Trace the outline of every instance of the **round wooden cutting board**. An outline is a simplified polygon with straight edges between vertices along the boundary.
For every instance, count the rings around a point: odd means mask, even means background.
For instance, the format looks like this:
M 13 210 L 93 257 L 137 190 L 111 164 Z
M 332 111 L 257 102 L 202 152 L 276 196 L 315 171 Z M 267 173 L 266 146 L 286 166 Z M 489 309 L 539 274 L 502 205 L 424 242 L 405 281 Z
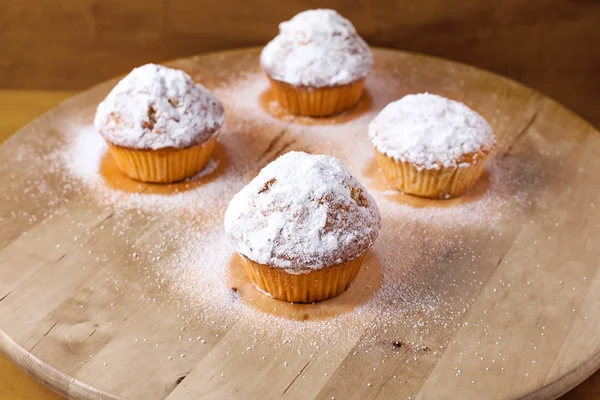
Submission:
M 471 67 L 422 55 L 375 49 L 375 66 L 359 106 L 342 116 L 315 120 L 285 116 L 274 102 L 258 63 L 259 48 L 198 56 L 170 62 L 210 88 L 225 104 L 227 121 L 208 169 L 188 182 L 165 186 L 136 183 L 120 174 L 91 126 L 95 108 L 116 81 L 105 83 L 69 100 L 29 124 L 0 147 L 0 349 L 14 363 L 64 396 L 80 399 L 318 398 L 323 399 L 544 399 L 557 397 L 590 376 L 600 365 L 600 245 L 600 136 L 589 124 L 551 100 L 512 81 Z M 337 156 L 374 196 L 382 215 L 382 231 L 353 287 L 337 298 L 313 305 L 288 304 L 262 296 L 246 279 L 222 231 L 222 216 L 230 198 L 267 163 L 291 149 Z M 486 117 L 498 136 L 498 151 L 485 176 L 466 196 L 446 201 L 421 199 L 391 192 L 377 169 L 366 132 L 367 123 L 388 103 L 406 94 L 427 91 L 462 101 Z

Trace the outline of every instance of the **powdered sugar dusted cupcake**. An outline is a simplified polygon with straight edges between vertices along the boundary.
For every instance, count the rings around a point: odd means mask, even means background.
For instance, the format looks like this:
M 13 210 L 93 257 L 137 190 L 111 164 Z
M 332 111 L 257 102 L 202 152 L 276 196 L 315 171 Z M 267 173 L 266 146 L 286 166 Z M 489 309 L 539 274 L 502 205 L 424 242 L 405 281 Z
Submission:
M 495 137 L 491 127 L 483 117 L 462 103 L 432 94 L 425 93 L 406 96 L 387 105 L 369 125 L 369 135 L 376 152 L 377 161 L 388 182 L 396 189 L 402 192 L 426 197 L 445 198 L 461 195 L 474 185 L 485 170 L 486 162 L 495 145 Z
M 373 58 L 369 47 L 357 33 L 352 23 L 333 10 L 327 9 L 318 9 L 301 12 L 291 19 L 279 25 L 280 33 L 263 50 L 261 56 L 261 66 L 270 78 L 272 88 L 281 106 L 292 114 L 310 116 L 325 116 L 343 112 L 356 104 L 361 97 L 365 79 L 372 68 Z
M 210 158 L 216 143 L 218 131 L 224 121 L 224 110 L 222 105 L 214 95 L 200 84 L 196 84 L 187 73 L 155 64 L 148 64 L 135 69 L 116 85 L 105 99 L 98 106 L 94 122 L 95 127 L 108 143 L 110 151 L 120 169 L 127 175 L 137 180 L 149 182 L 175 182 L 194 175 L 202 170 Z
M 278 299 L 296 302 L 311 302 L 323 300 L 338 295 L 347 289 L 358 273 L 366 253 L 378 236 L 380 227 L 380 215 L 375 202 L 365 189 L 336 158 L 320 155 L 311 155 L 301 152 L 289 152 L 266 166 L 249 184 L 233 197 L 225 214 L 225 231 L 244 261 L 247 275 L 259 289 Z

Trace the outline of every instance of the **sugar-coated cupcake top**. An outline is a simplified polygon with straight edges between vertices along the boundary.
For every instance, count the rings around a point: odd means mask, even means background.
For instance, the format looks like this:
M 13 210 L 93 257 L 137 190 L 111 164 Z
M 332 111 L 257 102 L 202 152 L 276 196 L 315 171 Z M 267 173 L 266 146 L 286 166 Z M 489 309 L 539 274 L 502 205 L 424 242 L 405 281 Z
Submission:
M 225 231 L 239 253 L 256 262 L 283 269 L 291 273 L 305 273 L 351 260 L 361 255 L 373 244 L 379 233 L 380 217 L 376 204 L 365 188 L 347 170 L 337 159 L 322 155 L 311 155 L 301 152 L 290 152 L 280 157 L 262 169 L 258 176 L 233 197 L 225 214 Z
M 261 54 L 261 66 L 271 78 L 297 86 L 318 88 L 336 86 L 352 83 L 367 76 L 372 66 L 373 60 L 372 54 L 368 46 L 357 33 L 352 23 L 333 10 L 329 9 L 318 9 L 301 12 L 288 21 L 279 24 L 280 34 L 266 45 Z
M 195 83 L 186 72 L 154 64 L 147 64 L 133 70 L 115 86 L 105 99 L 98 106 L 94 121 L 95 127 L 108 142 L 119 146 L 137 149 L 183 148 L 202 143 L 209 139 L 220 127 L 224 121 L 224 109 L 219 100 L 203 86 Z
M 462 103 L 432 94 L 424 93 L 408 95 L 387 105 L 371 122 L 368 129 L 371 142 L 378 151 L 399 161 L 409 162 L 426 169 L 438 169 L 442 167 L 454 167 L 462 163 L 461 156 L 480 151 L 491 151 L 496 143 L 492 128 L 483 117 Z

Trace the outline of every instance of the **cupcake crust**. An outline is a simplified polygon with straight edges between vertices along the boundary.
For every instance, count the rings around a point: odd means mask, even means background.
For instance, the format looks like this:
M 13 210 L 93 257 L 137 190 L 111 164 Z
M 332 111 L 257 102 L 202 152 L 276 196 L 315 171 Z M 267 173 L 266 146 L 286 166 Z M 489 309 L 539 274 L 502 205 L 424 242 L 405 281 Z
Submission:
M 288 21 L 279 24 L 280 33 L 264 47 L 261 56 L 261 65 L 264 71 L 273 79 L 299 87 L 322 88 L 350 84 L 366 77 L 371 69 L 373 61 L 372 53 L 366 43 L 357 33 L 351 22 L 332 9 L 318 9 L 301 12 Z
M 379 234 L 380 224 L 380 215 L 374 200 L 367 191 L 346 169 L 336 158 L 320 155 L 311 155 L 301 152 L 289 152 L 265 167 L 256 178 L 233 197 L 225 214 L 225 230 L 238 252 L 255 262 L 283 269 L 292 274 L 305 273 L 349 261 L 360 256 L 370 248 Z
M 203 86 L 195 83 L 186 72 L 153 64 L 147 64 L 133 70 L 113 88 L 104 101 L 99 104 L 94 121 L 95 127 L 106 140 L 114 145 L 132 149 L 152 150 L 172 148 L 179 149 L 201 144 L 211 138 L 224 122 L 224 109 L 219 100 Z

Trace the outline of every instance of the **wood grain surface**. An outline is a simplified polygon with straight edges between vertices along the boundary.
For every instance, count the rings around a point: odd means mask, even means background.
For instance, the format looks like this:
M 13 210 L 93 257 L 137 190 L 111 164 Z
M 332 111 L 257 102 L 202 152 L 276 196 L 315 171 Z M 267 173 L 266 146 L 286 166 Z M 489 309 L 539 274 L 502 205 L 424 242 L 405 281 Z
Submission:
M 76 93 L 72 91 L 44 91 L 22 90 L 0 90 L 0 145 L 19 129 L 44 112 Z M 62 398 L 42 384 L 24 373 L 0 354 L 0 399 L 13 400 L 56 400 Z
M 353 21 L 359 31 L 370 44 L 431 54 L 479 66 L 516 79 L 556 99 L 600 127 L 600 115 L 597 105 L 600 101 L 600 32 L 600 3 L 593 0 L 466 0 L 456 1 L 434 0 L 407 1 L 339 0 L 318 1 L 314 0 L 249 2 L 240 0 L 221 2 L 182 0 L 63 0 L 58 4 L 51 0 L 8 0 L 0 4 L 0 88 L 61 89 L 82 89 L 147 62 L 164 60 L 209 51 L 252 45 L 263 45 L 275 35 L 278 23 L 307 8 L 328 7 L 336 9 Z
M 5 196 L 2 201 L 0 268 L 0 347 L 14 363 L 63 394 L 78 398 L 167 398 L 278 397 L 395 398 L 402 395 L 420 398 L 551 398 L 560 395 L 590 375 L 599 365 L 600 340 L 595 334 L 600 299 L 597 250 L 593 239 L 598 233 L 596 159 L 600 138 L 591 126 L 557 104 L 520 85 L 476 69 L 419 55 L 377 50 L 377 72 L 393 78 L 413 76 L 403 91 L 430 90 L 467 101 L 491 121 L 500 139 L 501 156 L 529 158 L 541 167 L 538 196 L 527 209 L 526 220 L 502 221 L 496 238 L 483 235 L 471 249 L 481 257 L 474 271 L 448 253 L 444 263 L 462 278 L 476 283 L 461 288 L 455 306 L 468 305 L 453 329 L 429 329 L 420 339 L 406 322 L 385 331 L 359 330 L 332 347 L 311 353 L 276 345 L 268 334 L 257 341 L 248 341 L 242 320 L 212 334 L 196 320 L 187 327 L 189 335 L 211 337 L 207 346 L 184 346 L 188 354 L 172 364 L 164 361 L 163 355 L 181 353 L 181 342 L 168 340 L 181 325 L 170 318 L 173 312 L 186 313 L 154 287 L 162 305 L 139 300 L 144 287 L 130 285 L 125 293 L 117 293 L 113 282 L 105 282 L 106 273 L 122 274 L 124 265 L 121 251 L 98 264 L 99 271 L 82 270 L 79 265 L 92 262 L 86 254 L 111 246 L 126 251 L 100 224 L 111 224 L 110 214 L 92 201 L 74 198 L 46 210 Z M 53 150 L 38 140 L 42 135 L 49 144 L 68 129 L 68 120 L 88 114 L 111 86 L 106 83 L 69 101 L 22 130 L 0 150 L 2 160 L 14 160 L 15 149 L 25 145 L 45 151 Z M 210 81 L 210 76 L 257 70 L 256 51 L 204 56 L 172 63 Z M 356 170 L 371 192 L 379 192 L 377 176 Z M 156 228 L 140 217 L 135 217 L 139 228 L 149 232 L 138 239 L 149 242 Z M 74 222 L 89 237 L 84 246 L 72 245 Z M 135 336 L 166 344 L 158 352 L 136 344 Z M 240 360 L 240 355 L 251 342 L 255 357 L 265 356 L 265 361 Z M 367 113 L 374 113 L 381 105 L 373 82 L 367 82 L 374 102 Z M 289 148 L 302 148 L 302 137 L 293 131 L 308 129 L 291 122 L 287 127 L 299 142 Z M 33 171 L 19 168 L 16 183 L 27 179 Z M 2 173 L 3 194 L 13 186 Z M 482 232 L 462 232 L 469 241 Z M 117 298 L 124 304 L 115 309 L 108 305 Z M 27 155 L 12 166 L 29 165 Z M 496 112 L 511 118 L 495 118 Z M 29 217 L 11 218 L 12 213 Z M 132 282 L 145 277 L 133 275 Z M 358 129 L 361 123 L 347 124 Z M 502 356 L 497 355 L 499 340 Z M 510 201 L 506 208 L 518 206 Z

